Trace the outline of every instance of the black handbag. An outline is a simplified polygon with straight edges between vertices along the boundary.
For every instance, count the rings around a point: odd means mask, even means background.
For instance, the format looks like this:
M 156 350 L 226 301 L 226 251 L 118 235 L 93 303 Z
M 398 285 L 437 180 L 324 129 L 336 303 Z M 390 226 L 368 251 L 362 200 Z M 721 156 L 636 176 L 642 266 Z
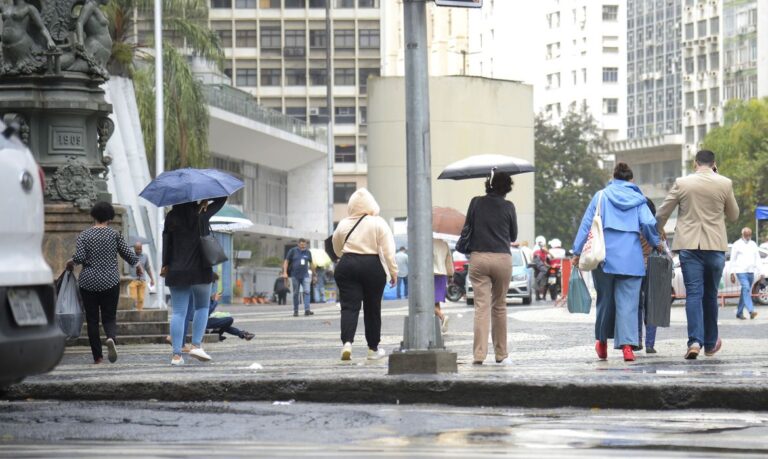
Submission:
M 212 267 L 228 260 L 228 259 L 223 248 L 213 235 L 208 224 L 209 232 L 207 235 L 203 235 L 199 220 L 198 221 L 198 225 L 200 232 L 200 245 L 203 264 L 207 267 Z
M 337 256 L 333 247 L 333 234 L 332 236 L 327 237 L 324 242 L 324 246 L 325 250 L 329 257 L 334 263 L 338 261 L 339 257 Z M 366 215 L 363 215 L 355 224 L 347 235 L 344 241 L 344 245 L 346 243 L 352 233 L 357 227 Z
M 472 225 L 474 210 L 474 206 L 471 205 L 459 238 L 455 246 L 455 250 L 463 254 L 468 255 L 470 254 L 472 250 L 470 246 L 470 242 L 472 237 L 472 231 L 473 225 Z
M 670 323 L 672 296 L 671 286 L 673 275 L 673 265 L 672 261 L 668 256 L 652 253 L 648 258 L 646 278 L 647 276 L 646 289 L 643 293 L 646 309 L 646 324 L 661 327 L 669 327 Z

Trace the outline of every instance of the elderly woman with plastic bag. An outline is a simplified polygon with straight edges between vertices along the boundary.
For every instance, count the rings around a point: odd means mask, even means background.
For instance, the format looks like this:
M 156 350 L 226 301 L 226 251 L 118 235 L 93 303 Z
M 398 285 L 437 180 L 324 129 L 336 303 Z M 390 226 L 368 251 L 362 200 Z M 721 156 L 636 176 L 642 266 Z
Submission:
M 614 349 L 622 349 L 624 361 L 635 361 L 633 347 L 639 345 L 638 326 L 638 309 L 640 290 L 645 271 L 640 234 L 654 246 L 661 246 L 656 226 L 656 221 L 646 204 L 646 198 L 635 184 L 630 182 L 633 178 L 633 172 L 626 163 L 618 163 L 614 169 L 613 178 L 604 189 L 594 195 L 584 215 L 573 245 L 574 265 L 578 266 L 579 256 L 584 248 L 598 204 L 603 228 L 605 247 L 605 260 L 592 271 L 597 297 L 597 313 L 595 326 L 596 350 L 599 359 L 607 360 L 607 339 L 614 338 Z

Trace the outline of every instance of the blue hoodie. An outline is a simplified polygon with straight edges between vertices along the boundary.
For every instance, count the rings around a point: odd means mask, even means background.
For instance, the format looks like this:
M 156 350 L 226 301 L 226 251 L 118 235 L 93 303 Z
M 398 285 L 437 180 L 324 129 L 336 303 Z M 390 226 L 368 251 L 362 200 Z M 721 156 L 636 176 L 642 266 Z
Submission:
M 606 248 L 606 258 L 603 271 L 610 274 L 637 276 L 645 276 L 645 267 L 640 239 L 641 233 L 652 247 L 658 246 L 660 241 L 656 226 L 656 221 L 646 203 L 646 199 L 638 187 L 629 181 L 613 180 L 602 191 L 603 196 L 601 210 Z M 573 245 L 574 254 L 580 255 L 590 230 L 600 191 L 592 199 L 584 215 Z

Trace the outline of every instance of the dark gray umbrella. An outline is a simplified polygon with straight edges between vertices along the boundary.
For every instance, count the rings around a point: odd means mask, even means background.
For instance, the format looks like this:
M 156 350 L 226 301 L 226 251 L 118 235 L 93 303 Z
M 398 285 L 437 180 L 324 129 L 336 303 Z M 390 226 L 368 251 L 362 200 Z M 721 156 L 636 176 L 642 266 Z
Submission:
M 448 179 L 459 180 L 477 178 L 487 178 L 495 167 L 496 172 L 505 172 L 512 175 L 536 171 L 535 167 L 528 161 L 510 156 L 494 154 L 487 154 L 485 155 L 474 155 L 453 163 L 447 166 L 438 177 L 438 179 Z

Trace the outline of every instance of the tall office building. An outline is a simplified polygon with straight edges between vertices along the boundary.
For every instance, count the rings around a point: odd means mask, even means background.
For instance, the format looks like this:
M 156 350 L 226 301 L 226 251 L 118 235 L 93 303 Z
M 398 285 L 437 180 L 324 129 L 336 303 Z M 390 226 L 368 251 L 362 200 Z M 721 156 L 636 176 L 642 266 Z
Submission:
M 325 0 L 211 0 L 209 15 L 210 28 L 219 34 L 225 53 L 225 72 L 231 79 L 233 85 L 254 95 L 260 105 L 277 110 L 313 125 L 325 125 L 328 121 L 328 109 L 326 103 L 326 45 Z M 328 0 L 332 2 L 333 40 L 334 119 L 335 157 L 334 176 L 336 201 L 345 201 L 355 188 L 366 185 L 367 163 L 367 80 L 370 75 L 379 76 L 381 67 L 381 21 L 380 0 Z
M 537 112 L 543 111 L 555 122 L 560 121 L 570 107 L 585 105 L 596 120 L 605 137 L 609 140 L 625 139 L 626 127 L 626 99 L 627 77 L 626 38 L 627 2 L 620 0 L 597 2 L 586 0 L 561 1 L 557 0 L 546 0 L 543 4 L 544 19 L 540 35 L 544 38 L 539 51 L 546 55 L 535 86 L 535 107 Z
M 661 2 L 630 1 L 627 4 L 627 140 L 662 135 L 680 134 L 682 130 L 682 83 L 681 30 L 682 2 L 669 0 Z

